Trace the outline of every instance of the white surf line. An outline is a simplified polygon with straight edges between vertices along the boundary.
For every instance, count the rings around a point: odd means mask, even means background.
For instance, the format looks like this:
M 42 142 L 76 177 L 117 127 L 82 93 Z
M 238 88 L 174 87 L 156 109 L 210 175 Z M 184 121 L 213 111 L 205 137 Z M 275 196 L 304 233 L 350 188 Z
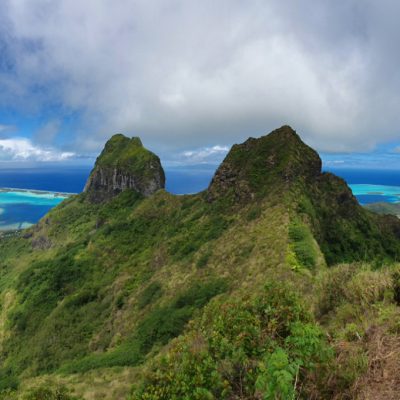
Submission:
M 0 187 L 0 192 L 17 192 L 26 193 L 28 192 L 40 194 L 56 194 L 56 195 L 69 197 L 72 196 L 79 194 L 77 193 L 67 192 L 53 191 L 34 189 L 24 189 L 18 188 Z

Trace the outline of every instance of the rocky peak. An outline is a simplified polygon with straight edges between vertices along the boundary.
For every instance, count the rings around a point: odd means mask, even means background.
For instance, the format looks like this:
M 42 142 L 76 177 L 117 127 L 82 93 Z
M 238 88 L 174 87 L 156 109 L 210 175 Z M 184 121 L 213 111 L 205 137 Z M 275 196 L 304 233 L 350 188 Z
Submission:
M 133 189 L 145 196 L 149 196 L 158 190 L 165 187 L 165 175 L 160 160 L 156 155 L 145 148 L 138 137 L 129 138 L 121 134 L 116 134 L 106 144 L 103 150 L 97 160 L 84 189 L 87 194 L 90 201 L 96 203 L 102 202 L 110 199 L 126 189 Z
M 248 199 L 254 197 L 255 194 L 268 191 L 268 188 L 273 188 L 282 183 L 286 184 L 298 180 L 307 180 L 314 179 L 320 175 L 322 164 L 318 153 L 305 144 L 294 130 L 289 126 L 283 126 L 267 135 L 257 139 L 250 138 L 240 145 L 234 145 L 215 174 L 208 189 L 208 197 L 210 201 L 228 192 L 234 192 L 236 198 Z

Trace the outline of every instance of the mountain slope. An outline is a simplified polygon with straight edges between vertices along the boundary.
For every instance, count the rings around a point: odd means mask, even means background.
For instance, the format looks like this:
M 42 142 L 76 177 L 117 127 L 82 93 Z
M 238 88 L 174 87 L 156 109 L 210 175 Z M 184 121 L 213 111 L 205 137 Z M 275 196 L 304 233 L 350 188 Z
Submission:
M 67 382 L 67 376 L 79 376 L 120 367 L 135 367 L 140 379 L 133 398 L 258 398 L 265 393 L 286 393 L 284 398 L 291 398 L 294 381 L 302 382 L 302 397 L 314 392 L 322 398 L 330 398 L 312 372 L 318 364 L 322 369 L 332 358 L 332 350 L 316 320 L 336 314 L 336 305 L 322 307 L 312 288 L 328 273 L 327 266 L 343 262 L 370 261 L 376 266 L 396 260 L 400 252 L 400 222 L 373 215 L 360 206 L 344 182 L 333 175 L 321 173 L 321 161 L 317 153 L 306 145 L 290 127 L 284 126 L 269 135 L 234 146 L 217 171 L 208 189 L 196 195 L 174 196 L 164 191 L 164 173 L 157 157 L 143 147 L 139 140 L 116 135 L 107 143 L 90 176 L 84 193 L 69 199 L 53 210 L 35 227 L 23 233 L 20 238 L 3 239 L 0 243 L 2 258 L 0 282 L 1 291 L 0 344 L 1 359 L 0 388 L 15 388 L 47 374 Z M 268 365 L 281 365 L 287 379 L 285 388 L 271 385 Z M 192 376 L 193 356 L 198 357 L 198 373 Z M 395 292 L 395 283 L 391 281 L 386 290 Z M 248 381 L 237 385 L 243 373 Z M 171 349 L 164 361 L 165 344 Z M 197 394 L 190 393 L 196 385 L 201 389 Z M 185 332 L 175 343 L 170 341 Z M 162 385 L 166 392 L 157 393 Z
M 364 207 L 371 211 L 375 212 L 379 214 L 394 215 L 398 217 L 400 217 L 400 204 L 398 203 L 385 203 L 381 202 L 383 203 L 378 203 L 368 204 Z

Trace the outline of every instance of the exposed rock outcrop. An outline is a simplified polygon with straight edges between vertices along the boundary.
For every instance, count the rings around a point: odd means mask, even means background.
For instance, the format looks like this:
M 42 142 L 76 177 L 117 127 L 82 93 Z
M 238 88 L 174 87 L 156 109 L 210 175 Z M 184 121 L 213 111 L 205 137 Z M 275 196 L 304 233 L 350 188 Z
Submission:
M 286 125 L 258 139 L 250 138 L 240 145 L 234 145 L 218 169 L 212 180 L 208 189 L 208 199 L 211 201 L 228 193 L 233 193 L 237 200 L 248 200 L 252 198 L 258 193 L 268 191 L 269 188 L 275 188 L 280 184 L 286 184 L 300 179 L 307 180 L 313 180 L 321 174 L 322 163 L 318 153 L 305 144 L 293 129 Z
M 39 235 L 32 240 L 32 248 L 38 250 L 46 250 L 51 248 L 52 246 L 51 240 L 46 236 L 44 235 Z
M 155 154 L 144 148 L 140 139 L 136 137 L 130 139 L 121 134 L 116 134 L 106 144 L 104 149 L 96 161 L 95 166 L 91 173 L 84 190 L 91 202 L 96 203 L 107 201 L 118 194 L 127 189 L 132 189 L 146 197 L 165 187 L 165 175 L 159 158 Z

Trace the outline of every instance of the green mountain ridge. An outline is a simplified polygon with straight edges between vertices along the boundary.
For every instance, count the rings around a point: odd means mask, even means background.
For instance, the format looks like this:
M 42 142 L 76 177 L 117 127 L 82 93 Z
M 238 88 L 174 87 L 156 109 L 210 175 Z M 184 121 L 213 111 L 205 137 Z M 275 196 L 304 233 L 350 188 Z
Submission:
M 65 201 L 19 238 L 8 238 L 0 241 L 2 260 L 0 266 L 0 386 L 5 398 L 50 399 L 81 397 L 87 399 L 222 399 L 363 398 L 361 382 L 369 375 L 368 354 L 372 353 L 371 328 L 396 341 L 400 287 L 397 260 L 400 255 L 400 221 L 394 217 L 376 215 L 361 207 L 343 180 L 331 174 L 321 173 L 321 158 L 287 125 L 265 136 L 234 145 L 217 171 L 208 189 L 195 195 L 176 196 L 164 191 L 165 177 L 158 157 L 144 148 L 140 139 L 114 135 L 97 160 L 84 192 Z

